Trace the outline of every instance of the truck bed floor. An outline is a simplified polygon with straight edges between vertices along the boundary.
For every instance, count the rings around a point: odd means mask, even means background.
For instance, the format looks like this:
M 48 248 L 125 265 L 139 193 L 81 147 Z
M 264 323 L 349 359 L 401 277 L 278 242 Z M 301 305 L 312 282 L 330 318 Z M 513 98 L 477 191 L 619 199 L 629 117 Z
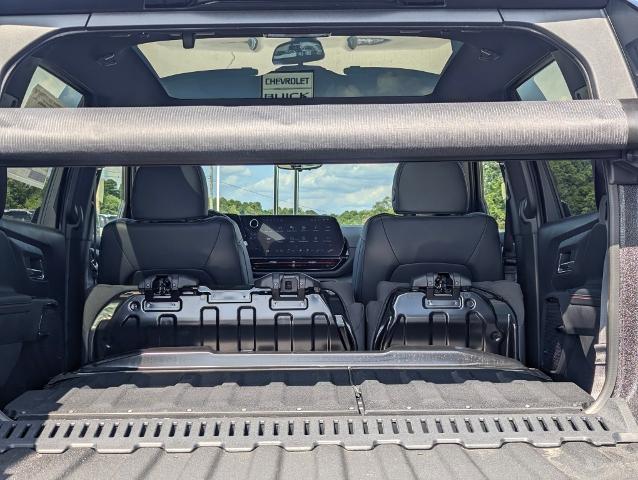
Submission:
M 70 375 L 57 381 L 44 389 L 25 393 L 7 406 L 4 411 L 15 419 L 105 417 L 128 415 L 177 416 L 210 416 L 290 414 L 351 414 L 355 412 L 371 415 L 403 413 L 433 413 L 509 411 L 579 411 L 583 405 L 591 401 L 591 397 L 573 383 L 548 381 L 544 376 L 533 370 L 451 369 L 331 369 L 327 370 L 293 370 L 238 372 L 119 372 Z
M 274 446 L 260 447 L 250 452 L 229 453 L 219 448 L 201 448 L 189 453 L 168 453 L 160 449 L 140 449 L 131 454 L 101 454 L 89 449 L 73 449 L 61 454 L 39 454 L 27 449 L 12 450 L 0 455 L 0 477 L 15 479 L 75 479 L 150 478 L 199 479 L 209 478 L 240 479 L 283 479 L 298 480 L 302 471 L 304 479 L 388 479 L 392 478 L 452 480 L 461 478 L 505 480 L 518 479 L 638 479 L 638 445 L 618 445 L 614 447 L 596 447 L 583 443 L 569 443 L 557 448 L 537 448 L 524 444 L 508 444 L 499 449 L 470 450 L 456 445 L 440 445 L 428 451 L 410 451 L 395 445 L 381 445 L 370 451 L 347 451 L 337 446 L 321 446 L 309 452 L 289 452 Z

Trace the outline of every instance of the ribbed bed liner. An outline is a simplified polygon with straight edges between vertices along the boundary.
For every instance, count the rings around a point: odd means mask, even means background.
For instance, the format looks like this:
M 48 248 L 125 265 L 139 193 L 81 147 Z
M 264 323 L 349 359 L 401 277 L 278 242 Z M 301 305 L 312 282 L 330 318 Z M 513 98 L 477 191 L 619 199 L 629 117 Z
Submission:
M 638 441 L 638 434 L 626 430 L 628 425 L 619 413 L 609 411 L 603 416 L 558 414 L 508 415 L 445 415 L 377 416 L 370 418 L 364 416 L 260 417 L 177 419 L 156 418 L 99 420 L 95 419 L 76 421 L 71 420 L 3 422 L 0 426 L 0 451 L 16 448 L 34 448 L 41 453 L 62 453 L 70 448 L 91 448 L 102 453 L 130 453 L 140 448 L 161 448 L 172 453 L 187 453 L 203 447 L 218 447 L 230 452 L 250 451 L 261 446 L 279 446 L 288 451 L 309 451 L 321 445 L 337 445 L 349 450 L 367 450 L 381 444 L 397 444 L 409 450 L 428 450 L 440 444 L 458 444 L 468 448 L 498 448 L 507 443 L 520 442 L 543 448 L 558 447 L 567 442 L 586 442 L 597 446 L 612 445 Z
M 334 444 L 348 451 L 369 450 L 384 444 L 398 445 L 407 450 L 429 450 L 441 444 L 457 444 L 467 448 L 499 448 L 506 444 L 523 442 L 538 447 L 557 447 L 567 442 L 584 442 L 598 446 L 636 442 L 638 428 L 624 403 L 611 403 L 601 414 L 585 415 L 583 408 L 592 398 L 573 384 L 551 382 L 534 370 L 450 369 L 403 369 L 333 368 L 329 369 L 235 372 L 106 372 L 72 375 L 58 380 L 45 389 L 26 393 L 11 403 L 5 410 L 14 420 L 0 422 L 0 452 L 24 448 L 42 453 L 61 454 L 72 448 L 91 449 L 101 453 L 130 453 L 142 448 L 157 448 L 176 453 L 192 452 L 200 448 L 216 447 L 228 452 L 244 452 L 267 446 L 278 446 L 288 451 L 301 452 Z
M 547 381 L 545 377 L 533 370 L 451 369 L 426 370 L 410 369 L 328 369 L 314 370 L 196 372 L 167 373 L 125 372 L 79 374 L 61 380 L 42 390 L 27 392 L 9 404 L 4 410 L 13 418 L 29 419 L 49 417 L 54 418 L 112 417 L 137 415 L 168 416 L 220 416 L 255 414 L 262 415 L 352 414 L 441 413 L 466 412 L 549 411 L 578 412 L 592 398 L 573 383 Z
M 407 450 L 395 445 L 380 445 L 372 450 L 360 451 L 348 451 L 336 446 L 320 446 L 311 451 L 290 453 L 278 447 L 264 446 L 250 452 L 229 453 L 219 448 L 203 447 L 190 453 L 176 454 L 153 448 L 140 449 L 129 455 L 98 453 L 90 449 L 72 449 L 60 455 L 42 455 L 26 449 L 11 450 L 0 456 L 0 471 L 9 478 L 84 480 L 143 478 L 164 478 L 193 480 L 215 478 L 231 480 L 239 479 L 246 480 L 353 479 L 435 479 L 439 480 L 474 479 L 506 480 L 569 479 L 638 479 L 638 445 L 618 445 L 614 447 L 594 447 L 585 443 L 569 443 L 560 448 L 546 449 L 535 448 L 525 444 L 508 444 L 499 449 L 467 449 L 454 445 L 440 445 L 428 451 Z

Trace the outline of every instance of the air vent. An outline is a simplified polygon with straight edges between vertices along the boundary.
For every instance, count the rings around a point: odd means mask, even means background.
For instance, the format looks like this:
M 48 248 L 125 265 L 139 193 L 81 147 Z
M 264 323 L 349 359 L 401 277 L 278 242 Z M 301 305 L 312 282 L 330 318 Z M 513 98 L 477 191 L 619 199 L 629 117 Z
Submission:
M 398 444 L 410 449 L 429 449 L 440 443 L 460 444 L 468 448 L 500 448 L 504 443 L 523 442 L 539 447 L 557 447 L 566 442 L 586 442 L 597 446 L 638 441 L 638 435 L 634 432 L 620 431 L 604 417 L 584 415 L 536 415 L 480 416 L 463 416 L 356 417 L 232 418 L 208 419 L 112 419 L 77 421 L 68 420 L 35 422 L 24 421 L 4 422 L 0 425 L 0 452 L 15 448 L 29 448 L 41 453 L 61 453 L 70 448 L 91 448 L 103 453 L 126 453 L 145 447 L 162 448 L 169 452 L 189 452 L 201 446 L 221 447 L 228 451 L 248 451 L 262 445 L 275 445 L 294 451 L 309 450 L 320 444 L 339 445 L 349 450 L 370 449 L 379 444 Z
M 251 259 L 251 263 L 253 270 L 264 271 L 326 271 L 334 270 L 344 262 L 346 258 L 338 257 L 336 258 L 316 258 L 310 259 L 306 258 L 288 259 Z

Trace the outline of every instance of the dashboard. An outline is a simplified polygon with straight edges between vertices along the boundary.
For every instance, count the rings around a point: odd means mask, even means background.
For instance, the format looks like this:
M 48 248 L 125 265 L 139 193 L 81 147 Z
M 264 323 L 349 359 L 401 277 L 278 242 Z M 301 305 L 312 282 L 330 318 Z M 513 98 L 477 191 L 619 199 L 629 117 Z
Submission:
M 238 224 L 246 244 L 254 271 L 328 271 L 336 269 L 347 260 L 348 253 L 347 242 L 336 219 L 330 216 L 298 215 L 229 215 Z

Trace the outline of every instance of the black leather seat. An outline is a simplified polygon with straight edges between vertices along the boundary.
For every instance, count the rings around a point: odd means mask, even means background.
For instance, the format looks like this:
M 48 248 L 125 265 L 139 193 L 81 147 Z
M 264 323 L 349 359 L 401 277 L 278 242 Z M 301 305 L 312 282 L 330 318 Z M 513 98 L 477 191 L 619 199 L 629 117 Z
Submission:
M 208 217 L 206 181 L 201 167 L 186 166 L 140 167 L 135 176 L 130 205 L 131 218 L 117 220 L 106 225 L 102 233 L 98 282 L 104 284 L 137 284 L 147 276 L 167 273 L 191 275 L 207 286 L 238 286 L 253 283 L 248 255 L 238 227 L 233 221 L 224 216 Z
M 356 300 L 366 302 L 376 299 L 377 284 L 382 281 L 407 282 L 427 272 L 459 272 L 468 276 L 473 282 L 498 280 L 503 278 L 500 241 L 497 224 L 493 218 L 481 213 L 468 213 L 468 191 L 462 165 L 457 162 L 400 163 L 395 173 L 392 196 L 393 208 L 397 215 L 383 214 L 370 218 L 364 226 L 355 257 L 353 280 Z

